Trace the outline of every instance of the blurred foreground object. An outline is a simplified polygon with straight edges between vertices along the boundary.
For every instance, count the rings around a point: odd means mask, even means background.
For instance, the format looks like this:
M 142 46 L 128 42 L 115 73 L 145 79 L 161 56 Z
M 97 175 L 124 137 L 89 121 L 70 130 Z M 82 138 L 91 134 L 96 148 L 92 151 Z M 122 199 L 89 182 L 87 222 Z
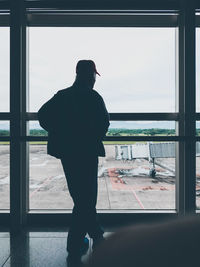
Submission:
M 196 217 L 182 217 L 170 221 L 151 224 L 131 226 L 124 228 L 111 236 L 97 248 L 89 260 L 87 267 L 145 267 L 180 267 L 186 267 L 200 266 L 199 250 L 200 244 L 200 218 Z

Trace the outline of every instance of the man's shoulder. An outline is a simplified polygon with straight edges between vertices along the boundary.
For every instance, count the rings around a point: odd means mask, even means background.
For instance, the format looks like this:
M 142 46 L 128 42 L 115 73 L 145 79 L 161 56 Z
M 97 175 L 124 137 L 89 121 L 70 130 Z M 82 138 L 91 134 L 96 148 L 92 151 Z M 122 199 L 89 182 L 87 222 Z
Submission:
M 62 89 L 59 89 L 61 90 L 57 91 L 56 95 L 62 96 L 63 95 L 70 94 L 72 91 L 72 86 Z
M 72 97 L 79 95 L 82 95 L 80 96 L 88 98 L 89 96 L 92 97 L 93 101 L 95 99 L 97 101 L 102 101 L 103 99 L 101 95 L 95 90 L 94 89 L 86 91 L 80 90 L 75 90 L 73 86 L 72 86 L 65 88 L 58 91 L 57 92 L 55 96 L 57 96 L 59 98 L 67 97 L 67 98 L 71 96 Z
M 100 101 L 103 101 L 103 97 L 95 90 L 93 88 L 92 93 L 94 97 L 95 98 Z

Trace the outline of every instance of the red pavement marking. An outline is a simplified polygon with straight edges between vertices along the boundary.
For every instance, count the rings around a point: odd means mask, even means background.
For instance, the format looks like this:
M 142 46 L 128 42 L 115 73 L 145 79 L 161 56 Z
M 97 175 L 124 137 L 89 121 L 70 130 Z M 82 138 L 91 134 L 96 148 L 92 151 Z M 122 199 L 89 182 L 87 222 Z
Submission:
M 108 171 L 109 179 L 110 177 L 112 187 L 116 189 L 127 189 L 125 190 L 129 189 L 133 194 L 137 201 L 139 205 L 142 209 L 145 209 L 141 201 L 137 195 L 134 189 L 131 187 L 125 184 L 124 181 L 120 178 L 119 180 L 120 182 L 123 181 L 123 183 L 118 184 L 117 188 L 116 185 L 117 184 L 113 182 L 113 179 L 117 177 L 119 175 L 115 172 L 116 170 L 116 168 L 109 168 Z
M 145 209 L 142 203 L 136 193 L 135 190 L 131 189 L 131 190 L 139 204 L 142 209 Z
M 111 168 L 107 170 L 109 171 L 108 172 L 111 183 L 113 189 L 120 190 L 140 190 L 153 190 L 157 191 L 162 190 L 174 190 L 174 185 L 167 185 L 163 186 L 157 185 L 147 186 L 141 185 L 143 186 L 136 186 L 138 185 L 131 186 L 127 184 L 126 183 L 123 179 L 124 178 L 119 178 L 117 173 L 115 171 L 119 168 Z
M 144 209 L 144 207 L 142 203 L 138 197 L 134 189 L 133 188 L 133 186 L 127 185 L 125 181 L 121 178 L 119 178 L 117 173 L 115 171 L 118 169 L 116 168 L 109 168 L 108 171 L 109 176 L 113 189 L 124 190 L 129 190 L 133 193 L 141 208 Z M 173 185 L 169 186 L 171 185 L 168 186 L 163 188 L 163 186 L 153 186 L 147 188 L 143 186 L 134 186 L 135 189 L 138 190 L 174 190 L 174 186 Z M 34 195 L 45 185 L 50 182 L 50 180 L 54 177 L 48 177 L 50 178 L 46 178 L 37 189 L 35 189 L 30 195 L 30 199 Z M 196 185 L 196 189 L 199 189 L 200 187 Z M 130 169 L 132 168 L 128 168 L 126 169 Z

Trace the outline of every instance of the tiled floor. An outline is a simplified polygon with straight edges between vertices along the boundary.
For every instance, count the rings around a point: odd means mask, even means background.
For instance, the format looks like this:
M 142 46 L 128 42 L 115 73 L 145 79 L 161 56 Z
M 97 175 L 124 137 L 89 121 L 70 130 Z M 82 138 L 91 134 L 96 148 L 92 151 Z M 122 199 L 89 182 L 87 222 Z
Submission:
M 0 232 L 0 266 L 3 267 L 67 267 L 67 263 L 66 261 L 67 255 L 66 246 L 67 234 L 67 230 L 59 231 L 55 232 L 45 231 L 43 232 L 39 230 L 37 231 L 24 231 L 23 233 L 16 235 L 11 235 L 7 232 Z M 91 245 L 92 241 L 90 239 L 90 245 L 89 249 L 88 254 L 91 253 Z M 87 255 L 83 257 L 83 262 L 89 256 Z

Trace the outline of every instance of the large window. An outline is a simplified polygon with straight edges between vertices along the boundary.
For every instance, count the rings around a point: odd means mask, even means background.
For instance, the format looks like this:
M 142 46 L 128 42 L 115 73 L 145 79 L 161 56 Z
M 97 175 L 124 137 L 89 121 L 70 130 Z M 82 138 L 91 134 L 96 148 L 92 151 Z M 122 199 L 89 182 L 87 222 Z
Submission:
M 75 78 L 75 67 L 78 60 L 83 59 L 93 59 L 101 76 L 97 78 L 95 88 L 103 97 L 110 113 L 164 112 L 175 112 L 175 73 L 175 43 L 176 31 L 174 27 L 168 28 L 141 28 L 133 27 L 129 28 L 109 27 L 29 27 L 29 110 L 33 112 L 37 111 L 43 103 L 59 90 L 71 86 Z M 125 140 L 120 142 L 105 141 L 106 159 L 100 159 L 98 176 L 99 186 L 99 195 L 97 208 L 105 210 L 148 209 L 175 209 L 175 181 L 176 177 L 175 166 L 175 145 L 169 148 L 173 156 L 170 161 L 168 153 L 158 154 L 166 148 L 163 142 L 158 143 L 157 153 L 152 158 L 150 150 L 154 146 L 147 141 L 137 142 Z M 60 161 L 48 156 L 46 150 L 46 144 L 41 142 L 30 144 L 30 209 L 71 209 L 72 205 Z M 175 121 L 125 121 L 119 120 L 111 122 L 107 137 L 158 136 L 175 136 Z M 40 128 L 37 121 L 29 123 L 29 134 L 33 136 L 46 136 L 46 132 Z M 77 151 L 77 166 L 84 155 L 82 151 Z M 159 155 L 163 158 L 159 162 Z
M 200 22 L 199 15 L 187 0 L 180 8 L 180 1 L 168 1 L 155 4 L 155 10 L 150 10 L 148 4 L 135 7 L 135 3 L 112 7 L 108 6 L 106 1 L 101 7 L 91 2 L 92 7 L 87 10 L 81 6 L 77 9 L 66 1 L 62 1 L 63 9 L 57 6 L 56 1 L 25 1 L 20 6 L 13 1 L 5 1 L 6 5 L 0 4 L 0 10 L 4 10 L 0 15 L 0 163 L 1 220 L 9 208 L 11 221 L 14 225 L 43 219 L 47 215 L 68 217 L 72 208 L 72 201 L 69 194 L 63 170 L 59 160 L 47 155 L 48 134 L 38 125 L 37 110 L 59 90 L 71 86 L 75 78 L 75 67 L 78 59 L 93 59 L 101 76 L 97 78 L 95 89 L 103 96 L 110 115 L 111 124 L 104 141 L 107 156 L 99 159 L 98 181 L 99 185 L 99 193 L 97 207 L 101 214 L 110 216 L 114 213 L 138 216 L 142 213 L 160 215 L 196 213 L 200 209 L 199 184 L 200 101 L 199 67 L 200 63 Z M 81 151 L 77 151 L 77 166 L 84 155 Z

